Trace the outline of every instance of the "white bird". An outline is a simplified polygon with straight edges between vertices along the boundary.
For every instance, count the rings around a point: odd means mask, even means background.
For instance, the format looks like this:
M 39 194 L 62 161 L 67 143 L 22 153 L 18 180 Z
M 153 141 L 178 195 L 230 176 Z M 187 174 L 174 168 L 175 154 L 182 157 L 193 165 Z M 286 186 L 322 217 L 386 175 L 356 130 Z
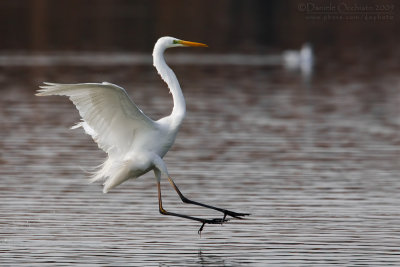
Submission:
M 312 47 L 310 43 L 306 43 L 305 42 L 299 51 L 295 50 L 290 50 L 284 51 L 283 55 L 282 56 L 284 64 L 284 65 L 287 69 L 294 70 L 299 69 L 303 75 L 303 76 L 307 77 L 311 75 L 313 70 L 314 60 L 314 56 Z
M 134 103 L 123 88 L 107 82 L 99 83 L 88 83 L 68 84 L 46 83 L 38 91 L 37 96 L 61 95 L 68 96 L 79 111 L 82 121 L 72 127 L 73 129 L 81 127 L 90 135 L 100 148 L 107 153 L 108 157 L 105 161 L 93 175 L 90 181 L 104 180 L 104 193 L 129 179 L 137 178 L 151 170 L 154 171 L 158 189 L 158 196 L 159 210 L 161 214 L 176 216 L 201 222 L 200 233 L 205 224 L 218 224 L 227 221 L 226 215 L 241 219 L 248 214 L 235 212 L 190 200 L 182 194 L 170 176 L 163 158 L 173 144 L 186 112 L 185 100 L 179 83 L 173 71 L 169 68 L 164 59 L 164 52 L 167 48 L 178 47 L 208 47 L 204 44 L 186 41 L 171 37 L 162 37 L 156 42 L 153 52 L 153 64 L 161 77 L 167 84 L 173 97 L 173 109 L 170 115 L 159 120 L 154 121 L 145 115 Z M 201 206 L 219 211 L 224 214 L 223 218 L 205 219 L 166 211 L 162 205 L 160 181 L 162 175 L 166 176 L 173 187 L 183 202 Z

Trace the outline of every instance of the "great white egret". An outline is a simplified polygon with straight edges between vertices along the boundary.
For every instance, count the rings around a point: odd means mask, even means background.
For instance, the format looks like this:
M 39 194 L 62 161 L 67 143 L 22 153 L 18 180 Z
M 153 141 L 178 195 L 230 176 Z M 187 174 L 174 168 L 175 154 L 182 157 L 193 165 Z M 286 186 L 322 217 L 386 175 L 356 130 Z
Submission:
M 240 219 L 249 214 L 239 213 L 187 199 L 181 192 L 170 176 L 163 158 L 173 144 L 186 112 L 185 100 L 178 81 L 173 71 L 169 68 L 164 59 L 164 52 L 167 48 L 176 47 L 207 47 L 207 44 L 185 41 L 171 37 L 162 37 L 156 42 L 153 52 L 153 63 L 162 79 L 167 83 L 173 98 L 173 109 L 170 115 L 159 120 L 154 121 L 145 115 L 134 103 L 123 88 L 107 82 L 97 83 L 59 84 L 45 82 L 36 95 L 38 96 L 59 95 L 68 96 L 79 111 L 82 121 L 72 127 L 73 129 L 82 127 L 87 134 L 91 136 L 101 149 L 107 153 L 108 157 L 105 161 L 93 175 L 90 181 L 104 180 L 104 193 L 129 179 L 136 178 L 153 169 L 156 178 L 158 193 L 159 212 L 164 215 L 171 215 L 201 222 L 200 233 L 205 224 L 221 224 L 227 220 L 225 216 L 229 216 Z M 167 211 L 163 208 L 161 194 L 160 179 L 164 174 L 183 202 L 201 206 L 223 212 L 223 218 L 205 219 Z

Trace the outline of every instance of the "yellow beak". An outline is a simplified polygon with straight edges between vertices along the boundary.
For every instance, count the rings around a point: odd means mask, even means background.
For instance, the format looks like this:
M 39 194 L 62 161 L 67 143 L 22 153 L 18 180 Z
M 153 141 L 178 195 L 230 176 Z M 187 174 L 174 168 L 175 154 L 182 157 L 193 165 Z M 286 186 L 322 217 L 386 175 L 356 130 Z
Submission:
M 201 43 L 186 41 L 181 40 L 179 41 L 178 42 L 178 43 L 184 45 L 184 46 L 197 47 L 208 47 L 208 45 Z

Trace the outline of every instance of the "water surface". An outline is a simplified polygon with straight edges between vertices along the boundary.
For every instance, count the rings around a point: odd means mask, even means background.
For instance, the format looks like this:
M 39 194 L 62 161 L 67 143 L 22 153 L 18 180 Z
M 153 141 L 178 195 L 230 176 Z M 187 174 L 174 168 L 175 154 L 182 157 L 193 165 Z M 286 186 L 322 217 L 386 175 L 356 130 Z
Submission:
M 156 183 L 151 172 L 137 180 L 125 183 L 103 195 L 100 184 L 87 184 L 85 171 L 100 163 L 105 156 L 82 130 L 68 130 L 80 118 L 72 104 L 64 97 L 34 97 L 34 92 L 41 81 L 80 82 L 108 81 L 124 86 L 136 103 L 155 120 L 170 113 L 172 102 L 168 91 L 151 65 L 45 66 L 3 67 L 0 76 L 2 96 L 0 100 L 0 263 L 7 265 L 42 266 L 47 263 L 130 266 L 262 266 L 359 265 L 384 266 L 400 264 L 400 118 L 400 79 L 393 59 L 379 64 L 373 72 L 362 62 L 352 65 L 320 64 L 310 84 L 306 84 L 299 73 L 287 71 L 280 67 L 262 66 L 175 65 L 174 69 L 179 77 L 187 102 L 188 113 L 174 147 L 165 158 L 170 173 L 185 194 L 194 199 L 252 215 L 247 220 L 232 220 L 223 225 L 207 225 L 200 237 L 197 233 L 199 223 L 158 214 Z M 163 179 L 164 204 L 167 209 L 197 216 L 214 217 L 220 214 L 201 208 L 183 204 Z

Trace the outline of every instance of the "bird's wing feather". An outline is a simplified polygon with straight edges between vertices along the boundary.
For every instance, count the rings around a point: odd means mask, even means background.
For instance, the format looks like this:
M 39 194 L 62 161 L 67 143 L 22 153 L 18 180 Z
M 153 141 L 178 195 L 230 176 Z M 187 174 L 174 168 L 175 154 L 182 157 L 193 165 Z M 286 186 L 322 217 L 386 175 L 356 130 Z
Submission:
M 156 127 L 156 123 L 144 114 L 129 97 L 123 88 L 107 82 L 101 83 L 60 84 L 50 83 L 45 83 L 37 93 L 38 96 L 57 95 L 64 95 L 69 97 L 76 107 L 84 122 L 77 125 L 82 126 L 88 134 L 90 134 L 99 147 L 110 155 L 127 152 L 133 145 L 135 133 L 138 131 L 154 130 Z

